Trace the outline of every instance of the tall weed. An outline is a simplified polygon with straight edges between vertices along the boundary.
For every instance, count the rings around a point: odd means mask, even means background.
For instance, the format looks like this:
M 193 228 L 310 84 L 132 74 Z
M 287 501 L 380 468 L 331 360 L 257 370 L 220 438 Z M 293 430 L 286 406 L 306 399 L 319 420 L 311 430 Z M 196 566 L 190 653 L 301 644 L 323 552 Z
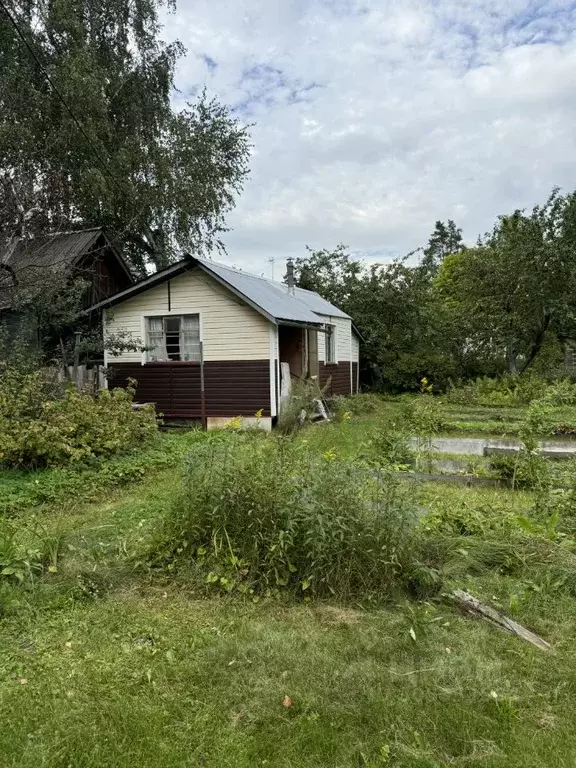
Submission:
M 411 559 L 415 514 L 415 505 L 411 492 L 388 473 L 377 473 L 362 466 L 339 460 L 332 451 L 316 456 L 294 442 L 245 434 L 231 434 L 199 444 L 188 458 L 181 497 L 168 514 L 150 560 L 156 564 L 180 562 L 197 563 L 208 582 L 225 589 L 258 594 L 286 589 L 296 593 L 371 598 L 391 595 L 400 584 Z

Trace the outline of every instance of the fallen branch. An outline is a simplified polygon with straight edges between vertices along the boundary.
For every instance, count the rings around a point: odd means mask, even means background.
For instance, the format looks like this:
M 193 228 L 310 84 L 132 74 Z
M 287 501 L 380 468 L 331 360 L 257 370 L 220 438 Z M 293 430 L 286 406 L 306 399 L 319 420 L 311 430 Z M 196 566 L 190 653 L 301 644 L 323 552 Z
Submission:
M 493 608 L 482 603 L 477 599 L 468 593 L 461 590 L 454 590 L 451 594 L 451 596 L 465 612 L 485 619 L 491 623 L 507 632 L 520 638 L 542 650 L 550 650 L 550 644 L 542 638 Z

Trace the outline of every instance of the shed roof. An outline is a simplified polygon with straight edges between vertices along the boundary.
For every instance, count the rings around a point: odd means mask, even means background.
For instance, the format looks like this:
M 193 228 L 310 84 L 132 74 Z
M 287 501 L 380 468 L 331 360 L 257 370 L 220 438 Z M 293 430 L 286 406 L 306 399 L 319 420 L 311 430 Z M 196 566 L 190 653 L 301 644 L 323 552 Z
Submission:
M 198 267 L 225 286 L 232 292 L 273 322 L 321 326 L 324 322 L 324 316 L 348 318 L 349 316 L 314 292 L 298 288 L 291 290 L 286 285 L 233 268 L 211 260 L 188 256 L 180 261 L 153 274 L 131 287 L 114 295 L 94 306 L 89 310 L 96 310 L 122 302 L 194 267 Z
M 73 232 L 59 232 L 30 239 L 26 238 L 21 238 L 9 244 L 0 254 L 0 264 L 9 266 L 19 270 L 35 267 L 68 267 L 73 265 L 93 244 L 102 233 L 101 227 Z
M 28 281 L 36 284 L 43 279 L 44 272 L 47 268 L 54 272 L 58 270 L 66 272 L 76 265 L 101 236 L 105 235 L 103 229 L 99 227 L 81 230 L 60 232 L 30 238 L 16 238 L 11 240 L 0 253 L 0 309 L 7 309 L 11 304 L 11 294 L 16 282 L 25 285 Z M 121 255 L 114 249 L 119 263 L 132 281 L 133 279 L 129 269 Z M 111 243 L 107 240 L 108 246 L 113 247 Z

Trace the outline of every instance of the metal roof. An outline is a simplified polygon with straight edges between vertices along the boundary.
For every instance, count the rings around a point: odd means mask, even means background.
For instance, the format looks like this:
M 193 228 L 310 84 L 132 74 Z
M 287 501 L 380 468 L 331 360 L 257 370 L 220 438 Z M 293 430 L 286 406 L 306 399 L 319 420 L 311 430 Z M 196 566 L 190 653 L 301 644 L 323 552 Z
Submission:
M 296 288 L 291 292 L 287 285 L 247 273 L 210 260 L 197 259 L 198 263 L 209 273 L 223 281 L 263 311 L 267 315 L 278 321 L 282 321 L 315 324 L 320 324 L 324 321 L 317 316 L 321 305 L 323 314 L 341 314 L 339 310 L 314 293 Z
M 292 293 L 285 284 L 250 274 L 208 259 L 188 256 L 182 260 L 152 275 L 92 307 L 88 311 L 96 310 L 122 302 L 196 266 L 200 268 L 271 321 L 318 326 L 322 325 L 326 316 L 348 318 L 350 317 L 314 292 L 295 287 Z
M 317 293 L 305 289 L 295 288 L 296 295 L 300 300 L 304 301 L 313 312 L 331 317 L 337 317 L 347 319 L 351 319 L 349 315 L 344 312 L 335 305 L 329 302 Z

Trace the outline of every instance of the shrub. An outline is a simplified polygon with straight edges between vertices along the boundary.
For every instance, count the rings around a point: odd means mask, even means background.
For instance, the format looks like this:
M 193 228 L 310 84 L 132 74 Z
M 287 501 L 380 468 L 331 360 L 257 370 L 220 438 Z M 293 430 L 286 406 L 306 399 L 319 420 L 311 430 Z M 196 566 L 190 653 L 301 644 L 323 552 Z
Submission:
M 284 588 L 302 594 L 372 597 L 390 595 L 400 583 L 410 558 L 415 506 L 411 493 L 389 474 L 377 474 L 367 468 L 338 460 L 332 451 L 318 457 L 292 441 L 243 434 L 229 434 L 200 443 L 188 458 L 181 497 L 168 514 L 151 558 L 155 565 L 178 562 L 196 562 L 208 582 L 224 589 L 259 594 Z
M 462 405 L 476 405 L 492 407 L 518 407 L 528 404 L 544 395 L 548 386 L 545 380 L 530 374 L 519 376 L 506 374 L 498 378 L 481 377 L 462 386 L 449 390 L 446 397 L 449 402 Z
M 394 469 L 404 469 L 415 463 L 415 454 L 409 446 L 407 435 L 392 424 L 377 428 L 370 440 L 363 444 L 361 456 L 368 465 L 379 468 L 387 466 Z
M 544 404 L 551 406 L 572 406 L 576 405 L 576 383 L 566 379 L 555 381 L 555 382 L 548 387 L 541 399 Z
M 61 387 L 50 382 L 42 371 L 24 372 L 8 367 L 0 378 L 0 463 L 12 467 L 63 466 L 78 463 L 101 456 L 108 456 L 124 450 L 149 438 L 157 429 L 156 417 L 152 406 L 136 411 L 132 409 L 133 390 L 103 390 L 93 397 L 70 386 Z
M 308 415 L 317 412 L 316 406 L 313 400 L 324 397 L 324 392 L 328 385 L 322 390 L 316 380 L 310 379 L 300 379 L 292 384 L 290 396 L 286 401 L 282 403 L 278 419 L 277 428 L 280 433 L 289 434 L 294 433 L 300 425 L 300 417 L 303 411 Z
M 424 394 L 416 398 L 409 399 L 404 406 L 404 417 L 407 425 L 418 437 L 429 438 L 446 428 L 447 424 L 442 409 L 442 403 L 430 394 Z
M 337 415 L 348 413 L 358 416 L 371 414 L 376 412 L 382 405 L 383 400 L 381 396 L 374 393 L 360 393 L 355 395 L 343 396 L 336 396 L 332 402 L 333 408 Z

